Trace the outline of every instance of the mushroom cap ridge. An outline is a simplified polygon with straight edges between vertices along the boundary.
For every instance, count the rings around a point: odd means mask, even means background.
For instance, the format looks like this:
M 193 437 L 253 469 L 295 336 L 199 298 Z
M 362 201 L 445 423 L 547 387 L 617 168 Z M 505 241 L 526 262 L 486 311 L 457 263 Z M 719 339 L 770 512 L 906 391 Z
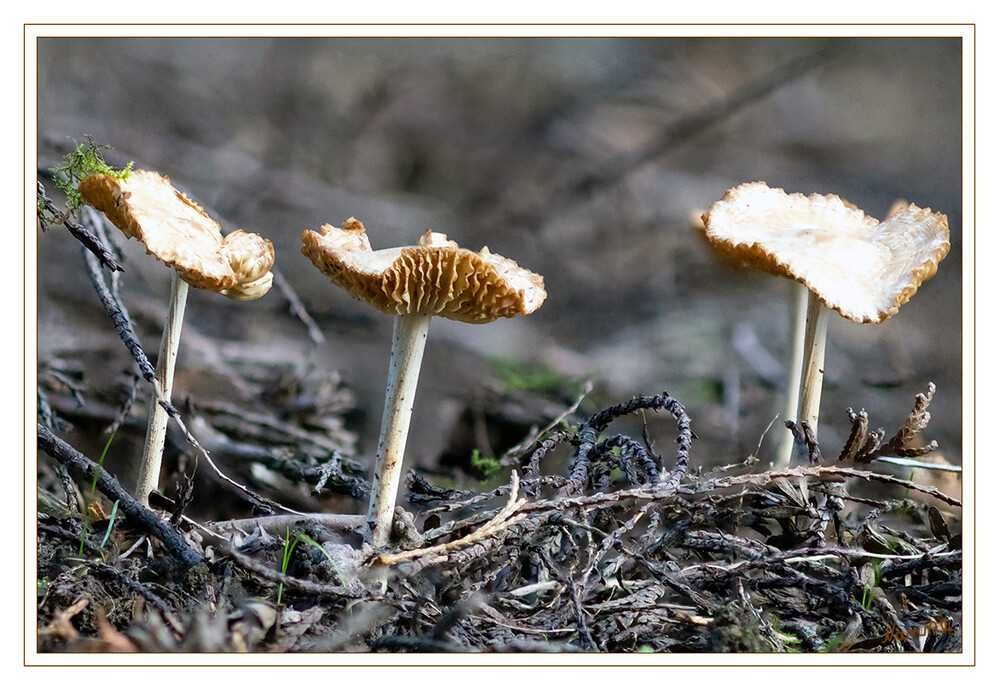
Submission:
M 879 323 L 899 312 L 899 307 L 910 299 L 922 282 L 932 277 L 950 248 L 947 216 L 908 204 L 881 223 L 837 196 L 787 194 L 781 189 L 774 189 L 759 181 L 730 189 L 704 216 L 706 237 L 711 244 L 729 257 L 767 272 L 796 280 L 809 288 L 820 300 L 843 316 L 856 322 Z
M 542 276 L 520 267 L 514 261 L 492 253 L 485 247 L 478 253 L 462 248 L 442 234 L 427 231 L 417 246 L 403 247 L 372 251 L 363 224 L 351 217 L 341 228 L 323 224 L 320 233 L 304 229 L 302 251 L 318 269 L 356 298 L 390 314 L 429 314 L 469 323 L 487 323 L 500 318 L 532 313 L 547 297 Z
M 111 175 L 95 174 L 83 179 L 79 185 L 79 192 L 86 202 L 106 215 L 108 219 L 126 235 L 145 243 L 146 251 L 176 270 L 184 281 L 195 287 L 220 293 L 233 299 L 247 300 L 262 297 L 270 287 L 272 278 L 270 272 L 274 259 L 273 244 L 259 235 L 238 230 L 222 237 L 220 225 L 206 214 L 202 208 L 172 186 L 168 178 L 152 171 L 138 170 L 123 179 Z

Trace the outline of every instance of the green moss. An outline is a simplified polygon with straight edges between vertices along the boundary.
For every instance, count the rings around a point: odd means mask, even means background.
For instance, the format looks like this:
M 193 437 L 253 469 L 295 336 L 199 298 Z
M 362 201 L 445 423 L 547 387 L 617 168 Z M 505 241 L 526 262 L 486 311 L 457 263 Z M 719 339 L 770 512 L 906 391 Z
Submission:
M 801 653 L 799 648 L 802 643 L 802 639 L 798 636 L 784 631 L 780 626 L 780 622 L 778 617 L 775 615 L 771 617 L 770 626 L 782 643 L 787 646 L 784 650 L 791 653 Z
M 474 449 L 471 458 L 471 466 L 482 474 L 483 479 L 488 479 L 496 474 L 502 469 L 502 465 L 498 459 L 494 458 L 489 458 L 483 457 L 478 449 Z
M 490 360 L 492 367 L 502 384 L 505 393 L 517 390 L 524 390 L 538 392 L 557 392 L 565 389 L 567 385 L 572 383 L 561 373 L 551 368 L 540 366 L 532 366 L 519 362 L 499 357 L 495 357 Z
M 87 142 L 77 145 L 74 151 L 68 154 L 63 163 L 52 168 L 52 172 L 55 178 L 57 186 L 67 195 L 67 212 L 72 214 L 85 203 L 78 191 L 79 182 L 90 175 L 95 174 L 112 175 L 121 179 L 127 178 L 131 173 L 134 162 L 130 162 L 124 169 L 116 169 L 107 164 L 102 155 L 102 150 L 110 149 L 110 146 L 96 143 L 92 138 L 88 137 Z
M 825 644 L 817 651 L 820 653 L 833 653 L 842 651 L 846 640 L 846 635 L 843 633 L 836 633 L 829 637 Z

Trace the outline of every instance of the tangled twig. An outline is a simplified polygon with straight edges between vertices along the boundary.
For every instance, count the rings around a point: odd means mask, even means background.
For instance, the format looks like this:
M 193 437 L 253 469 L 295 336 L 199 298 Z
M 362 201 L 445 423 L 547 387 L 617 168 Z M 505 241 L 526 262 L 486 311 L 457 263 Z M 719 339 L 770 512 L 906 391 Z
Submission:
M 640 410 L 649 409 L 655 410 L 666 409 L 677 419 L 679 434 L 677 440 L 678 446 L 674 471 L 664 484 L 674 491 L 687 471 L 690 447 L 694 436 L 691 429 L 690 420 L 681 403 L 665 393 L 655 396 L 637 396 L 628 402 L 610 407 L 594 415 L 580 425 L 575 441 L 578 450 L 570 461 L 567 472 L 568 482 L 559 491 L 560 495 L 579 494 L 589 482 L 600 476 L 599 465 L 615 445 L 622 450 L 620 457 L 606 461 L 621 465 L 628 471 L 629 458 L 636 458 L 640 461 L 644 475 L 651 474 L 653 469 L 661 471 L 653 457 L 630 440 L 617 445 L 609 441 L 599 442 L 599 435 L 617 418 Z M 632 475 L 637 479 L 637 473 L 632 471 Z
M 478 529 L 465 537 L 446 543 L 429 547 L 392 554 L 383 554 L 376 561 L 382 565 L 390 565 L 425 556 L 444 553 L 458 550 L 495 535 L 524 519 L 526 514 L 516 514 L 519 509 L 526 504 L 526 499 L 518 499 L 519 479 L 515 469 L 511 474 L 510 492 L 507 504 L 502 510 Z

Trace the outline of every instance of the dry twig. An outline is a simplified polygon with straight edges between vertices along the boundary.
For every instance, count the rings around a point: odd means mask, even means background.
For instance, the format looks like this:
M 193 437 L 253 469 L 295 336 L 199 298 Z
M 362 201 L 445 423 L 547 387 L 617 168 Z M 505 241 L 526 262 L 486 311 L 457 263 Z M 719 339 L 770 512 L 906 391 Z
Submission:
M 515 469 L 511 474 L 510 492 L 507 504 L 503 509 L 481 527 L 465 537 L 439 545 L 392 554 L 383 554 L 376 561 L 382 565 L 390 565 L 424 556 L 449 552 L 458 550 L 493 536 L 524 519 L 527 514 L 516 514 L 519 509 L 526 504 L 526 499 L 518 499 L 519 479 Z

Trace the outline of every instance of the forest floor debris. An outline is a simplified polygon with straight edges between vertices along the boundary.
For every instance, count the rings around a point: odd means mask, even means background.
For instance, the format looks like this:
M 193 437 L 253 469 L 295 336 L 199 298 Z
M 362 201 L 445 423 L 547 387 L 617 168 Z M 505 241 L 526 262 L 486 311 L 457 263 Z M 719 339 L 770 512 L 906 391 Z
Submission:
M 960 502 L 939 490 L 867 464 L 841 463 L 813 464 L 777 471 L 759 467 L 759 460 L 698 473 L 688 469 L 694 426 L 680 402 L 666 394 L 637 397 L 591 416 L 571 429 L 564 424 L 522 444 L 509 482 L 485 492 L 447 490 L 411 473 L 409 501 L 416 514 L 397 509 L 394 548 L 378 555 L 360 543 L 364 525 L 359 516 L 262 518 L 208 524 L 138 506 L 110 476 L 39 423 L 40 448 L 53 459 L 47 495 L 59 496 L 58 467 L 87 482 L 97 471 L 99 491 L 119 504 L 116 519 L 92 522 L 86 539 L 81 512 L 52 497 L 62 511 L 40 508 L 38 554 L 38 650 L 43 651 L 305 652 L 368 651 L 417 652 L 843 652 L 936 652 L 961 650 L 961 579 Z M 606 432 L 621 416 L 672 413 L 679 427 L 672 460 L 664 460 L 654 439 Z M 928 396 L 921 394 L 893 442 L 908 443 L 928 420 Z M 541 460 L 561 447 L 571 450 L 565 474 L 540 474 Z M 803 505 L 787 479 L 806 480 L 810 501 Z M 99 545 L 93 535 L 111 535 Z

